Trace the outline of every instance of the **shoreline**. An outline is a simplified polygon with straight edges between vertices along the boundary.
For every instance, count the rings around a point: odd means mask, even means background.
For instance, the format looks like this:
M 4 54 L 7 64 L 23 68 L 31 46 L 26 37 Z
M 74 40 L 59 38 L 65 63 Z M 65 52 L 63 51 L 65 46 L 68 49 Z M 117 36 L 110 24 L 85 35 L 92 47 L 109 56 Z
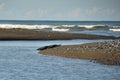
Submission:
M 65 40 L 80 39 L 120 39 L 120 37 L 109 36 L 97 35 L 83 34 L 73 33 L 59 32 L 54 32 L 40 31 L 25 29 L 21 29 L 16 28 L 12 29 L 0 29 L 0 40 Z
M 95 61 L 103 64 L 112 65 L 120 65 L 120 40 L 115 40 L 111 41 L 97 42 L 96 42 L 77 45 L 64 45 L 51 48 L 49 48 L 42 50 L 38 49 L 40 53 L 40 54 L 47 55 L 58 56 L 70 58 L 86 59 L 95 60 Z

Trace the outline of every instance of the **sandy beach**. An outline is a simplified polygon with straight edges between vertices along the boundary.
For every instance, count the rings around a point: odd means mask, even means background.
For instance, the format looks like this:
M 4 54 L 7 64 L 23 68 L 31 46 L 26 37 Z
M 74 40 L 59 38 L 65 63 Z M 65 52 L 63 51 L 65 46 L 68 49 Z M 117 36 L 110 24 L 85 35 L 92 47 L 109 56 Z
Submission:
M 49 48 L 44 50 L 40 50 L 40 53 L 46 55 L 60 56 L 63 57 L 73 58 L 88 59 L 93 60 L 100 63 L 104 64 L 113 65 L 120 65 L 120 40 L 115 40 L 111 41 L 99 42 L 89 43 L 78 45 L 64 45 L 52 48 Z
M 62 40 L 77 39 L 116 39 L 120 38 L 120 37 L 108 36 L 96 35 L 82 34 L 72 33 L 58 32 L 49 32 L 41 31 L 33 30 L 25 29 L 15 28 L 13 29 L 0 29 L 0 40 Z

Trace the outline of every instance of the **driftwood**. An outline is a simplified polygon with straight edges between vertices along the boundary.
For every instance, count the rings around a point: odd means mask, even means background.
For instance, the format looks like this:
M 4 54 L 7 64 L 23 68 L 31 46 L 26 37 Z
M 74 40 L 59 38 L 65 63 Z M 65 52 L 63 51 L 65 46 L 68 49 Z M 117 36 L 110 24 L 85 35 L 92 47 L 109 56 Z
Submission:
M 56 47 L 60 46 L 62 45 L 58 45 L 54 44 L 56 45 L 51 45 L 42 47 L 37 49 L 38 50 L 43 50 Z

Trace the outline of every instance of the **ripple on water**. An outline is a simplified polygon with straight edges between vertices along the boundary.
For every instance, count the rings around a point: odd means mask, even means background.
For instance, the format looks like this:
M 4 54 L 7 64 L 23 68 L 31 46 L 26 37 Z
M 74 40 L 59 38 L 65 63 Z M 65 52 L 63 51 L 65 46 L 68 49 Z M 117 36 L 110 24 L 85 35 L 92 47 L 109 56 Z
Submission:
M 50 41 L 27 41 L 29 42 L 23 41 L 9 41 L 5 42 L 0 41 L 0 80 L 75 80 L 73 79 L 78 80 L 119 80 L 120 78 L 120 67 L 118 66 L 114 66 L 102 65 L 97 63 L 93 63 L 88 60 L 75 59 L 58 57 L 54 56 L 50 56 L 39 54 L 38 53 L 36 50 L 38 48 L 49 43 L 50 43 Z M 51 41 L 51 43 L 60 43 L 64 44 L 67 42 L 63 41 L 53 42 Z M 75 40 L 78 41 L 75 43 L 80 43 L 80 41 L 79 40 Z M 73 41 L 69 41 L 69 43 L 74 43 Z

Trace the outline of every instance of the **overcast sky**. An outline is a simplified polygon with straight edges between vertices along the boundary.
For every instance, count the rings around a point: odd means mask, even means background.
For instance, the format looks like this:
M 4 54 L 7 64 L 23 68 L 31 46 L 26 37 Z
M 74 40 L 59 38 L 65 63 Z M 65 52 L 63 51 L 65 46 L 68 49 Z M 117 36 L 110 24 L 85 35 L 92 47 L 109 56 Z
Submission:
M 119 20 L 120 22 L 120 0 L 0 0 L 0 20 L 93 20 L 100 20 L 98 21 L 105 20 Z

